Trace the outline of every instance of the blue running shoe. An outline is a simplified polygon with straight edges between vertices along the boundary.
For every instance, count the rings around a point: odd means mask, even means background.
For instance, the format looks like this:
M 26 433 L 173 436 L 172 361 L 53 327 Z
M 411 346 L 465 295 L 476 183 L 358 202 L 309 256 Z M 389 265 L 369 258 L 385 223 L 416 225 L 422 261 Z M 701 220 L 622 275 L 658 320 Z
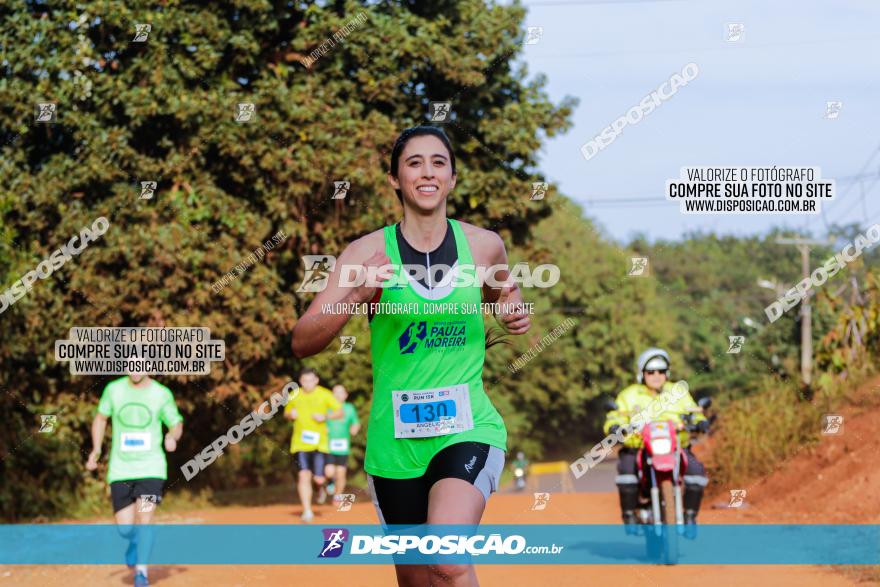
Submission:
M 149 587 L 149 582 L 147 576 L 140 572 L 135 575 L 134 583 L 134 587 Z
M 131 540 L 127 549 L 125 553 L 125 559 L 126 565 L 130 568 L 134 568 L 137 560 L 137 544 L 135 541 Z

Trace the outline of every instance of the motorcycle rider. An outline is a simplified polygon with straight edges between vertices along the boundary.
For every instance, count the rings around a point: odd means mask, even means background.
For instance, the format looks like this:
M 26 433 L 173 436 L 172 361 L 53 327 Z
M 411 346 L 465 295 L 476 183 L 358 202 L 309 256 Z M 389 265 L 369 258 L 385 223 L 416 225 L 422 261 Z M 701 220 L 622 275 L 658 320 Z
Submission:
M 709 422 L 688 391 L 679 387 L 673 393 L 673 384 L 668 381 L 671 363 L 668 353 L 663 349 L 649 348 L 638 357 L 637 383 L 627 387 L 619 393 L 616 399 L 617 408 L 608 413 L 603 428 L 605 434 L 613 434 L 621 427 L 629 424 L 631 418 L 641 411 L 647 409 L 656 400 L 667 408 L 656 416 L 655 420 L 673 420 L 679 429 L 678 440 L 687 457 L 687 471 L 683 478 L 685 489 L 683 499 L 685 524 L 695 524 L 707 479 L 704 466 L 690 450 L 688 432 L 683 430 L 685 415 L 690 414 L 690 422 L 702 432 L 708 432 Z M 639 490 L 636 457 L 638 449 L 643 445 L 639 434 L 628 434 L 618 454 L 617 476 L 615 480 L 618 487 L 623 521 L 629 534 L 635 531 L 635 526 L 638 522 Z
M 528 476 L 529 466 L 529 461 L 526 459 L 523 451 L 518 451 L 516 455 L 516 459 L 511 463 L 511 468 L 514 472 L 515 479 L 516 477 L 516 470 L 521 469 L 523 473 L 522 474 L 523 485 Z

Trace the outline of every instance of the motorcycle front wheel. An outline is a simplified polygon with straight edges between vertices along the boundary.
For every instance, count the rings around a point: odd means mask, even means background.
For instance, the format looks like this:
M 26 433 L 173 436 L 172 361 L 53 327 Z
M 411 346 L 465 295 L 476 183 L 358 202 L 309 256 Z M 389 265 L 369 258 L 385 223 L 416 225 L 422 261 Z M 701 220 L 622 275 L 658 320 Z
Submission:
M 661 505 L 661 510 L 663 526 L 662 547 L 662 553 L 661 560 L 662 564 L 673 565 L 678 563 L 678 534 L 676 530 L 676 523 L 674 489 L 672 479 L 661 481 L 660 487 Z

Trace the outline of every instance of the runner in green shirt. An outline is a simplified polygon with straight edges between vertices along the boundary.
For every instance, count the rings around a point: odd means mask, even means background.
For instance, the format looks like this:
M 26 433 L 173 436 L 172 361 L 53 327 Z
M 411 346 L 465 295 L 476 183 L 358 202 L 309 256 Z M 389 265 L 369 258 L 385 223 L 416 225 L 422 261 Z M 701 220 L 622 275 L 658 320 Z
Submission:
M 329 482 L 326 492 L 332 495 L 341 494 L 345 492 L 347 477 L 347 467 L 351 446 L 351 437 L 357 435 L 361 426 L 354 404 L 346 401 L 348 393 L 344 385 L 337 385 L 332 388 L 333 395 L 343 406 L 343 418 L 327 421 L 329 441 L 329 453 L 325 467 L 325 476 Z M 317 503 L 322 503 L 326 498 L 322 487 Z
M 147 525 L 151 523 L 156 505 L 161 502 L 164 485 L 167 475 L 167 464 L 164 451 L 174 452 L 182 433 L 182 419 L 170 390 L 149 377 L 137 373 L 109 382 L 103 391 L 91 429 L 93 447 L 86 465 L 87 470 L 96 471 L 108 419 L 112 418 L 112 438 L 108 474 L 115 517 L 120 533 L 130 541 L 124 557 L 129 567 L 135 567 L 134 587 L 148 586 L 146 561 L 153 543 L 146 532 L 140 539 L 133 525 Z M 162 435 L 162 424 L 170 430 Z
M 480 308 L 481 302 L 499 304 L 493 315 L 506 334 L 519 335 L 529 331 L 530 319 L 522 305 L 522 295 L 511 279 L 505 245 L 497 233 L 446 217 L 448 196 L 456 182 L 455 156 L 447 135 L 438 127 L 420 126 L 404 130 L 392 147 L 388 179 L 403 207 L 403 221 L 358 238 L 341 253 L 327 282 L 295 325 L 291 348 L 299 359 L 321 352 L 338 334 L 361 304 L 382 304 L 368 307 L 373 375 L 373 394 L 366 440 L 365 470 L 378 514 L 382 525 L 449 524 L 478 525 L 490 494 L 496 490 L 503 467 L 507 436 L 503 419 L 493 405 L 482 379 L 487 342 L 482 311 L 468 312 L 465 308 Z M 477 578 L 472 565 L 396 565 L 398 585 L 477 585 Z M 353 265 L 366 280 L 350 284 Z M 388 266 L 398 269 L 394 277 L 373 270 Z M 383 313 L 383 304 L 398 308 Z M 325 312 L 323 308 L 339 308 L 343 311 Z

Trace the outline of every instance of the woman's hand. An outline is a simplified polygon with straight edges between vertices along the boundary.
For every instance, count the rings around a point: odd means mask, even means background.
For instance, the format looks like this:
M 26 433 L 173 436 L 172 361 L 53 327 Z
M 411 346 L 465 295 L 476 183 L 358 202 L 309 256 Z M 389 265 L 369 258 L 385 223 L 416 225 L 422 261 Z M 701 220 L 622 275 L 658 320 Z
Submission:
M 524 312 L 524 308 L 519 304 L 520 308 L 514 308 L 515 304 L 511 301 L 511 294 L 512 286 L 508 283 L 502 287 L 502 290 L 496 303 L 500 305 L 500 309 L 495 318 L 501 328 L 507 333 L 513 335 L 523 334 L 529 330 L 530 326 L 530 318 L 528 314 Z

